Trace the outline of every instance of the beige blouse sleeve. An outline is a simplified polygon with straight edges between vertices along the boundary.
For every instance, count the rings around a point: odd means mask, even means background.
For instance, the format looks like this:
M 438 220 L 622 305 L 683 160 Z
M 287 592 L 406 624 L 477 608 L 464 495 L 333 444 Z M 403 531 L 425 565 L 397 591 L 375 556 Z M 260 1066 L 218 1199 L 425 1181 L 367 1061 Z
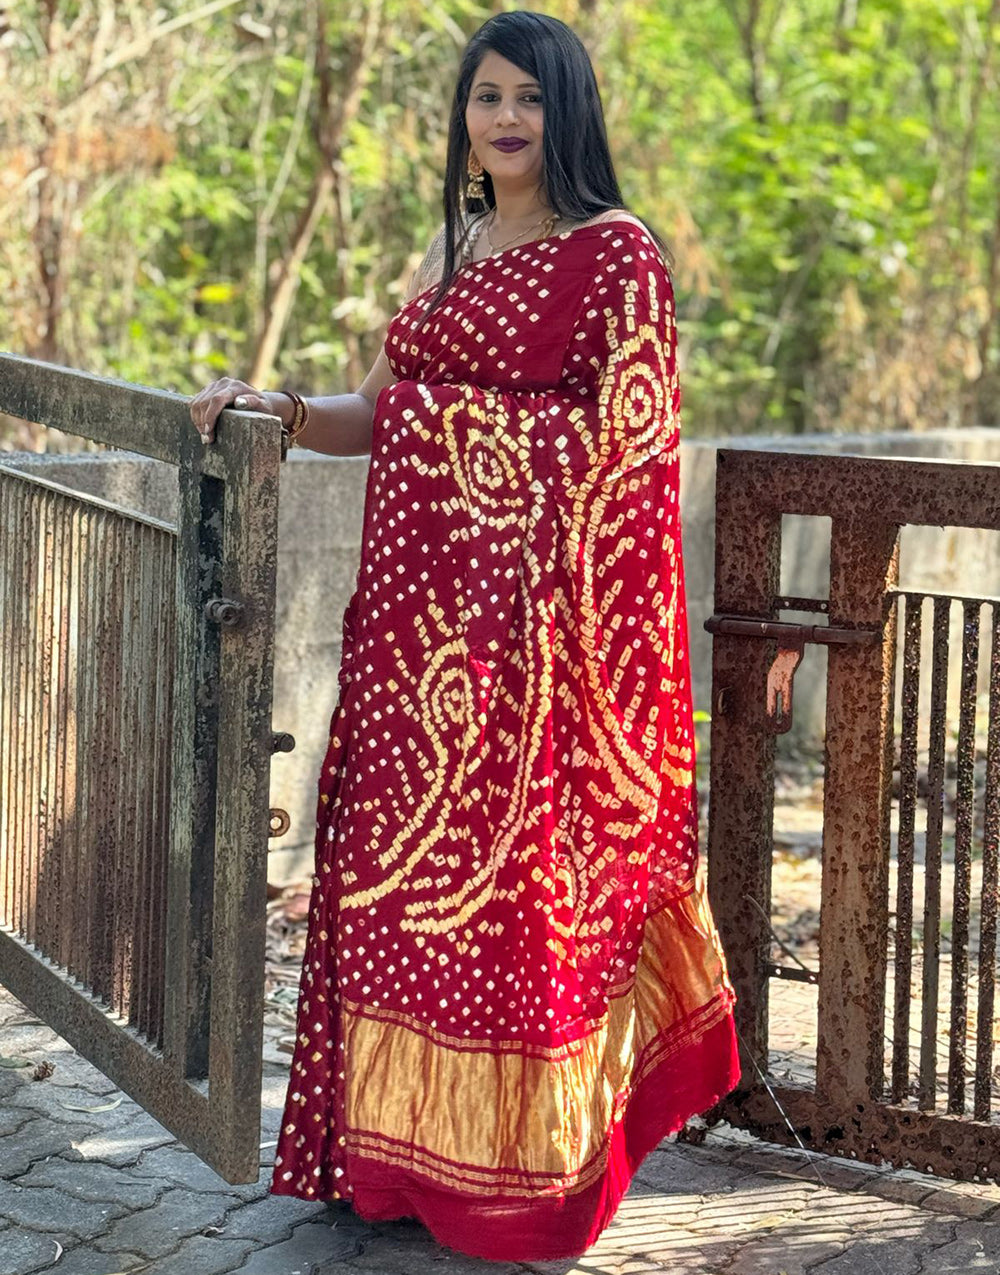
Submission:
M 439 281 L 443 274 L 445 259 L 445 227 L 442 222 L 430 243 L 420 264 L 414 274 L 406 299 L 410 299 Z M 460 247 L 467 222 L 460 222 L 458 229 L 458 241 L 456 245 L 456 252 Z

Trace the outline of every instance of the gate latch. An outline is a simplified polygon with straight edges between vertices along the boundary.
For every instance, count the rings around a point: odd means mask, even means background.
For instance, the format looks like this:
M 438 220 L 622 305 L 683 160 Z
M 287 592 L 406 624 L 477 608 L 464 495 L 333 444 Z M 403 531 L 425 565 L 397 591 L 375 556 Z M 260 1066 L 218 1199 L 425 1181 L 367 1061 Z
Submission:
M 767 715 L 770 733 L 779 734 L 787 732 L 792 725 L 792 698 L 794 674 L 802 659 L 806 643 L 855 646 L 870 645 L 881 639 L 882 629 L 857 629 L 757 619 L 737 616 L 711 616 L 703 625 L 710 634 L 776 640 L 778 644 L 777 654 L 768 671 L 766 690 Z

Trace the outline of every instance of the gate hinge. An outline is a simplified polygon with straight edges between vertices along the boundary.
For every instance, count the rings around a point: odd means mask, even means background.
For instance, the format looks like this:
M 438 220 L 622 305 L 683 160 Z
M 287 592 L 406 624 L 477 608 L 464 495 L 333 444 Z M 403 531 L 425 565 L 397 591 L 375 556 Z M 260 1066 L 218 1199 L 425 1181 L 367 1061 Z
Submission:
M 803 657 L 805 644 L 864 646 L 881 640 L 882 629 L 860 629 L 759 619 L 749 617 L 717 615 L 706 620 L 704 626 L 710 634 L 778 641 L 778 651 L 768 673 L 766 688 L 767 717 L 771 733 L 778 734 L 788 732 L 792 723 L 792 699 L 794 674 Z

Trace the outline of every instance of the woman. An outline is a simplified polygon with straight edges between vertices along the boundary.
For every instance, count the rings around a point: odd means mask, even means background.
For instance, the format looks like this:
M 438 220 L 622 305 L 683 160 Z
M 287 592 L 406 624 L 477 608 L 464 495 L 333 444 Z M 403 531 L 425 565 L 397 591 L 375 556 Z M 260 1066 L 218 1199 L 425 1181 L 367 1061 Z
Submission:
M 559 20 L 522 10 L 495 15 L 469 41 L 456 85 L 444 194 L 445 219 L 359 393 L 295 404 L 295 427 L 309 447 L 337 454 L 371 451 L 358 582 L 346 612 L 338 698 L 320 782 L 315 873 L 292 1072 L 271 1191 L 310 1199 L 347 1199 L 364 1219 L 420 1218 L 443 1244 L 479 1256 L 516 1261 L 579 1255 L 610 1221 L 640 1159 L 664 1137 L 731 1089 L 738 1079 L 729 982 L 698 865 L 691 699 L 678 504 L 678 389 L 671 280 L 657 239 L 621 206 L 592 66 L 579 39 Z M 293 419 L 293 400 L 226 379 L 195 398 L 191 413 L 207 439 L 219 409 L 230 402 Z

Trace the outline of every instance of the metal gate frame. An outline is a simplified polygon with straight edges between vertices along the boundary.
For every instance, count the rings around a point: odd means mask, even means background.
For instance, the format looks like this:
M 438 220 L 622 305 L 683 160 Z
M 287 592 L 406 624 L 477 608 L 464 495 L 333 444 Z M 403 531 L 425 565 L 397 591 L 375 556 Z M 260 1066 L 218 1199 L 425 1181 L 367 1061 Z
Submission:
M 271 708 L 279 466 L 283 452 L 280 420 L 226 410 L 211 448 L 200 443 L 183 396 L 0 353 L 0 411 L 174 465 L 179 471 L 172 777 L 167 883 L 163 1047 L 161 1052 L 56 964 L 8 927 L 0 927 L 0 982 L 232 1184 L 255 1181 L 258 1177 L 269 772 L 272 749 Z M 50 489 L 55 485 L 21 475 L 22 481 Z M 88 496 L 62 488 L 64 495 L 86 503 Z
M 877 1163 L 884 1161 L 959 1179 L 1000 1178 L 1000 1126 L 961 1115 L 930 1111 L 885 1100 L 884 1013 L 887 974 L 888 888 L 899 530 L 908 523 L 1000 530 L 1000 464 L 721 450 L 717 459 L 715 615 L 705 626 L 714 633 L 708 864 L 709 894 L 736 994 L 742 1069 L 740 1085 L 712 1113 L 769 1140 Z M 789 973 L 770 964 L 770 917 L 773 828 L 775 725 L 768 717 L 765 689 L 775 658 L 781 609 L 827 613 L 831 628 L 851 631 L 857 640 L 829 645 L 819 976 L 792 969 L 791 976 L 819 983 L 815 1087 L 768 1079 L 768 979 Z M 780 597 L 781 515 L 829 516 L 832 521 L 829 599 Z M 786 649 L 802 640 L 801 625 L 787 625 Z M 789 1128 L 773 1099 L 788 1113 Z

